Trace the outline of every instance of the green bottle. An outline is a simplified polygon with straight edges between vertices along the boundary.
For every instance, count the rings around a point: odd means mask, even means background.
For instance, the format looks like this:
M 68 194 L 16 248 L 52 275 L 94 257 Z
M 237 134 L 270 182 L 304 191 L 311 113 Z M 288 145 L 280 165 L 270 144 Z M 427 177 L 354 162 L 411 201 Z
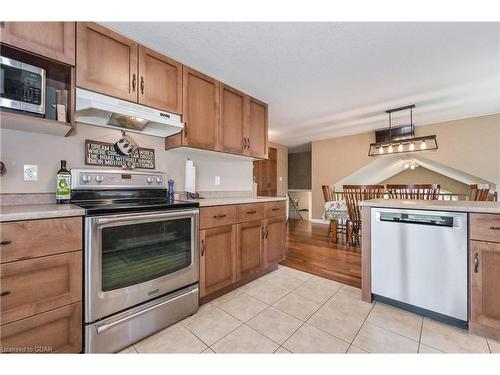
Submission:
M 57 174 L 57 180 L 56 197 L 57 203 L 70 203 L 71 187 L 71 173 L 67 170 L 66 165 L 66 161 L 61 159 L 61 167 Z

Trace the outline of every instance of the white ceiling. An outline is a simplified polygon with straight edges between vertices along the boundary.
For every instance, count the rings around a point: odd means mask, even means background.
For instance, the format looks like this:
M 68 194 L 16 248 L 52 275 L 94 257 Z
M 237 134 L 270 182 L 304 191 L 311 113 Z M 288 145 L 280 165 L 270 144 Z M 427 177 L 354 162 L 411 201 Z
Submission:
M 269 103 L 269 139 L 290 146 L 298 146 L 310 141 L 362 132 L 387 126 L 386 109 L 415 103 L 414 122 L 418 125 L 500 112 L 500 23 L 190 23 L 186 22 L 168 23 L 109 22 L 104 24 L 175 59 Z M 406 121 L 396 118 L 396 124 Z

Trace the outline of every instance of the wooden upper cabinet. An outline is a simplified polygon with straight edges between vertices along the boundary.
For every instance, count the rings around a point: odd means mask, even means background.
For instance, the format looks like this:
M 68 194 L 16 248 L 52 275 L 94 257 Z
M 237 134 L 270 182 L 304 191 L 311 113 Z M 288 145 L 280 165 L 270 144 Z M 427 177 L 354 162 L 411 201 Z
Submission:
M 247 102 L 248 108 L 248 120 L 246 126 L 246 132 L 245 132 L 248 144 L 245 154 L 260 158 L 267 158 L 268 120 L 268 111 L 267 104 L 250 97 L 249 97 Z
M 238 224 L 238 273 L 238 279 L 244 279 L 256 273 L 262 269 L 263 265 L 263 235 L 262 220 L 256 220 L 254 221 Z
M 144 46 L 139 46 L 139 79 L 138 83 L 139 99 L 139 103 L 152 107 L 179 114 L 182 113 L 182 64 Z
M 117 33 L 91 22 L 77 22 L 76 85 L 82 88 L 134 102 L 138 100 L 138 91 L 139 79 L 137 75 L 138 49 L 137 43 Z
M 285 259 L 285 246 L 284 242 L 285 218 L 280 216 L 279 218 L 267 219 L 265 227 L 265 247 L 264 251 L 265 255 L 265 262 L 266 266 L 272 263 L 276 263 L 281 261 Z
M 71 65 L 75 65 L 75 22 L 1 22 L 1 41 L 17 48 L 55 60 Z
M 500 243 L 476 241 L 471 241 L 470 262 L 470 321 L 469 325 L 473 332 L 488 336 L 500 341 L 500 305 L 499 301 L 500 295 Z
M 203 297 L 222 288 L 230 285 L 236 281 L 237 274 L 236 271 L 236 254 L 237 238 L 236 225 L 228 225 L 200 231 L 200 297 Z
M 246 99 L 246 95 L 226 85 L 221 84 L 220 93 L 220 117 L 219 150 L 221 151 L 239 154 L 243 154 L 246 148 L 247 143 L 244 137 L 244 130 L 246 119 L 246 108 L 245 103 Z
M 185 66 L 183 68 L 183 120 L 185 124 L 183 135 L 183 145 L 211 150 L 215 150 L 218 142 L 219 116 L 219 82 L 212 78 Z

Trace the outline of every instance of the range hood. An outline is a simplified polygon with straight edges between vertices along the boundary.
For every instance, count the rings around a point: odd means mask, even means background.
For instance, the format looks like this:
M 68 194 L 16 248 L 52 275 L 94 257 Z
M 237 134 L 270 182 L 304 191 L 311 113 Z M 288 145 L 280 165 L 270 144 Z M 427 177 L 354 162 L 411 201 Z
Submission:
M 181 116 L 123 100 L 79 88 L 76 88 L 76 105 L 75 118 L 76 122 L 122 130 L 160 137 L 166 137 L 181 132 L 183 129 L 184 125 L 181 121 Z

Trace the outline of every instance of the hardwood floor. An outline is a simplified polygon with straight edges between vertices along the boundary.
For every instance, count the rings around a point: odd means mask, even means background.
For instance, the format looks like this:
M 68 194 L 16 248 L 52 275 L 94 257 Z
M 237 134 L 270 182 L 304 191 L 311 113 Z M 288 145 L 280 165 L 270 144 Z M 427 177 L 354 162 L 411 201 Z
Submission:
M 287 266 L 360 288 L 361 286 L 361 246 L 348 246 L 342 242 L 343 238 L 341 236 L 338 243 L 333 242 L 328 240 L 327 235 L 329 229 L 328 225 L 309 222 L 310 221 L 289 220 L 287 228 L 287 233 L 286 244 L 287 248 L 286 259 L 282 264 Z

